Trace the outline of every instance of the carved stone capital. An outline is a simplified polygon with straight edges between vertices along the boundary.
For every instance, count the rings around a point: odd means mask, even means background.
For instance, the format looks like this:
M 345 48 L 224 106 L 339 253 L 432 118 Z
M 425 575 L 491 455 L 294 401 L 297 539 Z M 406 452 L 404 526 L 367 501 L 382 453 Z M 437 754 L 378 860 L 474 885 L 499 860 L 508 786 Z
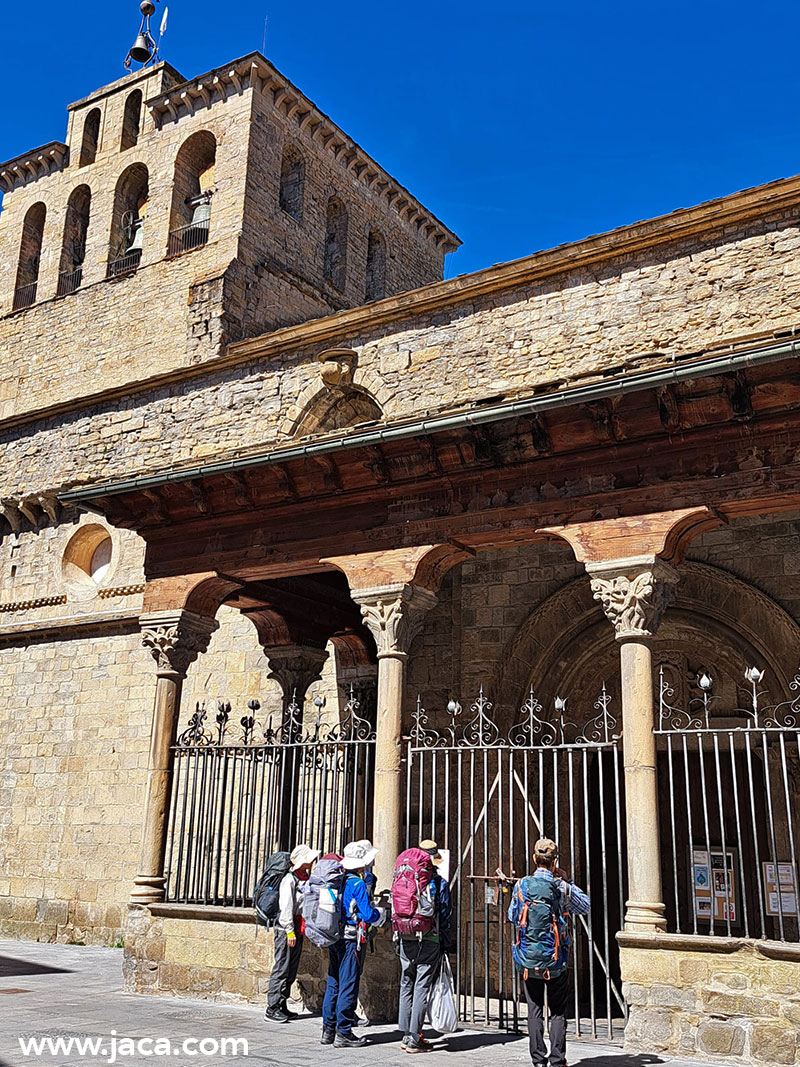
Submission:
M 301 708 L 307 691 L 311 684 L 319 679 L 328 656 L 326 649 L 311 646 L 288 644 L 279 646 L 264 646 L 264 652 L 269 662 L 270 671 L 268 677 L 277 681 L 281 688 L 285 701 L 290 702 L 295 694 L 297 703 Z
M 614 626 L 618 640 L 646 639 L 655 636 L 667 608 L 674 597 L 679 575 L 673 567 L 653 555 L 586 564 L 594 599 L 600 602 L 607 617 Z
M 353 600 L 359 604 L 364 621 L 376 642 L 379 657 L 406 655 L 414 638 L 421 629 L 425 615 L 437 602 L 436 596 L 428 590 L 405 583 L 400 583 L 369 589 L 358 589 L 351 592 Z
M 185 677 L 189 666 L 199 655 L 207 650 L 212 633 L 217 629 L 219 624 L 215 620 L 186 611 L 152 613 L 140 616 L 140 625 L 142 633 L 142 643 L 150 652 L 156 663 L 157 673 Z

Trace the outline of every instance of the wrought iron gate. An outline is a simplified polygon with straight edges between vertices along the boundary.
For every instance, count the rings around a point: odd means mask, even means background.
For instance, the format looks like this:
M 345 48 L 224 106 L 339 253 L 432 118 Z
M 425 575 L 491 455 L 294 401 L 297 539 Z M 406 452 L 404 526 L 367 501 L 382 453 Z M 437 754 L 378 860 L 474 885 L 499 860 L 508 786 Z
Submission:
M 206 708 L 199 705 L 172 748 L 173 783 L 166 860 L 168 901 L 221 905 L 248 905 L 253 887 L 269 854 L 303 840 L 322 851 L 341 850 L 350 839 L 369 836 L 371 825 L 375 740 L 373 726 L 359 715 L 360 705 L 352 693 L 342 715 L 333 722 L 323 722 L 320 704 L 313 724 L 304 723 L 302 709 L 293 701 L 285 714 L 276 713 L 281 727 L 273 729 L 271 716 L 258 717 L 261 705 L 255 700 L 248 702 L 248 712 L 236 722 L 229 703 L 219 702 L 214 724 L 208 724 Z
M 610 699 L 604 686 L 592 710 L 597 713 L 581 731 L 567 720 L 566 701 L 557 698 L 551 722 L 532 690 L 521 711 L 521 719 L 504 738 L 490 713 L 492 706 L 481 691 L 465 722 L 458 702 L 448 704 L 449 726 L 440 732 L 430 728 L 427 714 L 419 701 L 408 746 L 406 816 L 408 846 L 428 836 L 450 852 L 450 877 L 458 935 L 455 974 L 460 1017 L 468 1023 L 517 1030 L 526 1012 L 511 954 L 513 930 L 506 918 L 513 881 L 530 870 L 534 842 L 543 835 L 555 838 L 561 849 L 559 864 L 592 896 L 591 914 L 572 921 L 573 1035 L 612 1040 L 622 1035 L 626 1011 L 619 980 L 616 934 L 621 927 L 625 873 L 624 804 L 617 724 L 610 710 Z

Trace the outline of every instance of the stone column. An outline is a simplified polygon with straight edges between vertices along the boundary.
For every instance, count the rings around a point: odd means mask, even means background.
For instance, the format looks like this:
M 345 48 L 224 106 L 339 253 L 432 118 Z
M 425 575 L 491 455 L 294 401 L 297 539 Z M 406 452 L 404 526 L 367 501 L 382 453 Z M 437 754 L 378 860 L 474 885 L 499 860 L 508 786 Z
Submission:
M 175 740 L 179 717 L 182 685 L 189 666 L 201 652 L 206 651 L 211 635 L 218 625 L 217 621 L 186 611 L 173 611 L 142 615 L 140 621 L 143 645 L 149 649 L 156 663 L 156 689 L 149 757 L 142 846 L 139 866 L 130 900 L 141 905 L 164 900 L 166 880 L 164 865 L 172 780 L 172 765 L 170 749 Z
M 391 884 L 394 861 L 401 847 L 403 783 L 401 773 L 403 752 L 402 735 L 402 713 L 408 652 L 414 638 L 421 628 L 425 615 L 437 602 L 435 595 L 426 589 L 405 583 L 399 583 L 373 588 L 352 590 L 352 597 L 360 606 L 365 623 L 376 641 L 378 660 L 375 781 L 373 803 L 373 843 L 381 850 L 375 865 L 380 887 L 385 888 Z
M 294 745 L 285 752 L 284 774 L 281 800 L 279 838 L 281 849 L 289 851 L 300 842 L 296 841 L 296 801 L 298 769 L 301 765 L 301 750 L 294 743 L 298 741 L 302 732 L 304 704 L 307 691 L 311 684 L 320 678 L 323 666 L 328 656 L 327 650 L 312 646 L 291 644 L 282 646 L 262 646 L 270 666 L 269 677 L 277 681 L 282 688 L 282 710 L 281 737 L 283 744 Z M 296 712 L 291 711 L 293 702 L 297 708 Z
M 654 731 L 654 705 L 651 643 L 678 581 L 677 571 L 655 556 L 642 556 L 586 564 L 594 596 L 615 628 L 620 647 L 623 724 L 623 742 L 627 827 L 628 875 L 629 898 L 626 905 L 625 930 L 656 931 L 667 929 L 662 891 L 660 835 L 657 788 L 657 758 Z
M 312 683 L 320 679 L 328 654 L 325 649 L 307 645 L 290 644 L 277 646 L 262 646 L 269 663 L 270 670 L 268 677 L 277 681 L 282 691 L 283 716 L 282 725 L 284 731 L 291 729 L 288 710 L 294 699 L 300 711 L 299 721 L 302 722 L 302 712 L 307 691 Z

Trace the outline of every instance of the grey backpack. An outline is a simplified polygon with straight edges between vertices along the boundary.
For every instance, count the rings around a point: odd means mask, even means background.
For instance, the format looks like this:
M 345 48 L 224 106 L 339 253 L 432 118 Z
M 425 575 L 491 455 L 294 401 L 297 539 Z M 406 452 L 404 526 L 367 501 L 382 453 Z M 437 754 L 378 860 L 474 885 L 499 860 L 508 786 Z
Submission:
M 303 915 L 306 936 L 319 948 L 329 948 L 343 937 L 342 907 L 342 894 L 346 873 L 340 862 L 335 859 L 322 859 L 316 865 L 303 890 Z

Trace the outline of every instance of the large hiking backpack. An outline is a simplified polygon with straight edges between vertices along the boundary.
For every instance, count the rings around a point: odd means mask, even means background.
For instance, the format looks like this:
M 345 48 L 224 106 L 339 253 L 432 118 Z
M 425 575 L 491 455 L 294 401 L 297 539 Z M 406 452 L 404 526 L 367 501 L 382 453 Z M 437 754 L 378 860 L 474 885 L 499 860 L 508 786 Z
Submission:
M 253 902 L 258 923 L 268 928 L 276 922 L 279 914 L 279 891 L 280 883 L 291 868 L 291 858 L 289 852 L 277 852 L 268 858 L 263 874 L 256 884 L 253 891 Z
M 398 856 L 395 866 L 392 885 L 392 930 L 401 937 L 416 937 L 431 933 L 435 925 L 435 903 L 431 884 L 434 876 L 434 867 L 430 854 L 423 850 L 412 847 Z
M 346 873 L 341 863 L 335 859 L 322 859 L 315 866 L 303 890 L 303 915 L 306 936 L 319 948 L 329 948 L 342 938 L 342 894 Z
M 558 882 L 548 879 L 528 876 L 519 882 L 514 891 L 516 900 L 512 905 L 518 917 L 515 922 L 517 933 L 512 949 L 512 955 L 515 965 L 524 976 L 547 980 L 557 977 L 566 970 L 569 958 L 569 939 L 566 918 L 561 912 L 561 890 Z

